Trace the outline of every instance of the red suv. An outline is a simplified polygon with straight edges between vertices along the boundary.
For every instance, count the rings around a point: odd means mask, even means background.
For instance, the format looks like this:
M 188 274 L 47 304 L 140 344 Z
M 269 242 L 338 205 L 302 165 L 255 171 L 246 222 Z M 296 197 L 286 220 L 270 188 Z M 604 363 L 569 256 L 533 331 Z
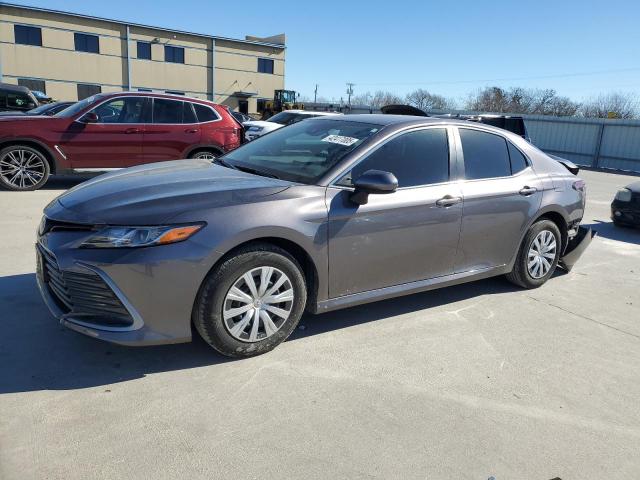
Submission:
M 50 175 L 77 172 L 102 171 L 154 162 L 187 158 L 213 158 L 238 147 L 243 140 L 243 127 L 230 113 L 227 107 L 202 100 L 171 95 L 134 92 L 120 92 L 92 96 L 73 105 L 52 117 L 29 116 L 0 118 L 0 187 L 18 191 L 35 190 L 44 185 Z

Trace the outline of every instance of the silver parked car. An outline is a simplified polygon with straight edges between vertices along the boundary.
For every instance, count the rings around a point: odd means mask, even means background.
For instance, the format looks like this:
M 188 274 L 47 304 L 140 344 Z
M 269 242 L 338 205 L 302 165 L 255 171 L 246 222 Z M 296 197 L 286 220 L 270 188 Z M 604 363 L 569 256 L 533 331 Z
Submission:
M 388 115 L 353 115 L 312 119 L 289 126 L 247 144 L 212 162 L 204 159 L 157 163 L 106 174 L 73 188 L 48 205 L 38 233 L 38 282 L 46 303 L 65 326 L 92 337 L 128 345 L 173 343 L 191 341 L 192 325 L 208 343 L 224 355 L 246 357 L 269 351 L 289 337 L 305 310 L 318 313 L 503 274 L 523 288 L 537 288 L 551 277 L 559 262 L 569 270 L 591 239 L 589 231 L 579 227 L 585 207 L 585 183 L 563 166 L 520 137 L 501 129 L 464 121 Z

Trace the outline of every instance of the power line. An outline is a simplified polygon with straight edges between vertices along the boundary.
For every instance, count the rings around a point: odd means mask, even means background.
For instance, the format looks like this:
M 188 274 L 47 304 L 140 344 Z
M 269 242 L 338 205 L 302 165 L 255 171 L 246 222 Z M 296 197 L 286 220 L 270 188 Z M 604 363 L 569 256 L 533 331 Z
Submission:
M 631 68 L 617 69 L 587 72 L 571 73 L 521 77 L 511 77 L 488 79 L 464 80 L 446 80 L 436 81 L 414 82 L 364 83 L 358 83 L 362 86 L 391 86 L 414 85 L 430 85 L 453 84 L 463 84 L 478 83 L 495 82 L 514 81 L 559 78 L 597 75 L 613 73 L 618 73 L 634 71 L 640 71 L 640 67 L 635 67 Z

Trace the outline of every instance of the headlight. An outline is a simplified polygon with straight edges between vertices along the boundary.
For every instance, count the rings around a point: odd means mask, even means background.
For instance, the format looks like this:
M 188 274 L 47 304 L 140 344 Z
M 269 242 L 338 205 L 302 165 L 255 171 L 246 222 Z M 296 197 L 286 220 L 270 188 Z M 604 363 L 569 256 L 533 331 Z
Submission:
M 166 226 L 151 226 L 129 227 L 118 226 L 106 227 L 95 234 L 80 245 L 83 248 L 129 248 L 162 245 L 179 242 L 187 239 L 202 228 L 205 224 L 192 224 L 194 225 Z
M 623 188 L 618 191 L 615 197 L 615 201 L 616 200 L 624 202 L 628 202 L 631 201 L 632 194 L 630 190 L 625 188 Z
M 252 132 L 259 132 L 265 129 L 264 128 L 264 127 L 251 126 L 253 127 L 249 127 L 247 131 Z

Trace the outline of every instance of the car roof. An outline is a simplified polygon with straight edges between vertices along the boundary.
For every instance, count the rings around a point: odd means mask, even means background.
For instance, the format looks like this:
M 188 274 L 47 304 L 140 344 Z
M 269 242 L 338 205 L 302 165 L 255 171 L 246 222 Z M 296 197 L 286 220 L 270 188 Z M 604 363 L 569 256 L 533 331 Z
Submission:
M 288 110 L 284 110 L 281 112 L 277 112 L 280 113 L 291 113 L 303 115 L 326 116 L 334 115 L 338 115 L 340 113 L 336 112 L 329 112 L 319 111 L 305 110 L 295 109 L 292 109 Z
M 381 114 L 348 114 L 343 116 L 332 117 L 331 120 L 348 121 L 352 121 L 379 125 L 384 126 L 388 125 L 419 124 L 443 124 L 458 123 L 468 125 L 468 122 L 455 122 L 451 119 L 444 119 L 429 117 L 403 115 Z
M 165 98 L 178 100 L 183 101 L 187 101 L 206 104 L 211 105 L 219 105 L 215 103 L 204 99 L 183 95 L 171 94 L 156 92 L 128 91 L 122 91 L 118 92 L 113 92 L 103 93 L 99 94 L 101 98 L 108 98 L 126 95 L 150 97 L 159 98 Z
M 21 92 L 26 93 L 30 91 L 27 87 L 23 86 L 6 83 L 0 83 L 0 89 L 11 91 L 17 91 Z

